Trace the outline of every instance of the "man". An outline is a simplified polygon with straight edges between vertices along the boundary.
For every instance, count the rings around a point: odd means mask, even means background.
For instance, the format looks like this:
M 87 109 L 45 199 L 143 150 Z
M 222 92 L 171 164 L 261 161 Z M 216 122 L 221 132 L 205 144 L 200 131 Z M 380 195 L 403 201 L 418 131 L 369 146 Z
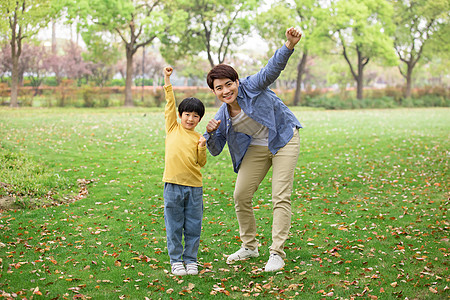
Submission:
M 301 124 L 287 106 L 268 87 L 277 79 L 287 63 L 302 35 L 300 31 L 292 27 L 286 30 L 286 42 L 259 72 L 243 79 L 239 79 L 237 72 L 230 66 L 222 64 L 216 66 L 207 74 L 207 81 L 208 85 L 218 98 L 223 103 L 214 118 L 207 124 L 205 136 L 208 149 L 213 156 L 220 154 L 224 146 L 228 143 L 234 170 L 237 174 L 236 184 L 234 193 L 235 209 L 239 225 L 242 248 L 228 257 L 227 263 L 259 256 L 258 245 L 256 238 L 256 223 L 253 211 L 252 198 L 259 185 L 271 167 L 273 168 L 272 187 L 273 218 L 272 229 L 272 244 L 269 249 L 270 255 L 264 271 L 277 271 L 283 268 L 285 255 L 284 245 L 289 233 L 291 217 L 291 197 L 295 167 L 298 159 L 300 145 L 298 129 L 301 128 Z

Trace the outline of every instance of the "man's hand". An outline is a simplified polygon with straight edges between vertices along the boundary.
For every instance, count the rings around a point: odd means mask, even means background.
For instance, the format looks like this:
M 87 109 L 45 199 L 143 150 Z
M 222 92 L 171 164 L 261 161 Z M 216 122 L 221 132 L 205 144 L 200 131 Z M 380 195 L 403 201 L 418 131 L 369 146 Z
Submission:
M 198 146 L 200 147 L 204 147 L 206 144 L 206 139 L 202 136 L 201 135 L 198 142 Z
M 217 130 L 221 122 L 221 120 L 219 120 L 211 119 L 208 123 L 206 127 L 207 132 L 209 133 L 214 131 Z
M 291 50 L 294 49 L 295 45 L 299 42 L 302 36 L 302 35 L 301 31 L 293 27 L 287 29 L 285 34 L 287 39 L 286 46 L 287 48 Z

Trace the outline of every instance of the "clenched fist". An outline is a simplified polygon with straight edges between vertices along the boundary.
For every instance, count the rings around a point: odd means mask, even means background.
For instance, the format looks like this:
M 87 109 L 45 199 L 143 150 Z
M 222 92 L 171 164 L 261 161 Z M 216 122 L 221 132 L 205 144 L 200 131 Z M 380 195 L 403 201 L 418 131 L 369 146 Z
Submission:
M 302 32 L 300 30 L 293 27 L 287 29 L 285 34 L 287 39 L 286 46 L 288 48 L 292 50 L 295 46 L 300 40 L 302 36 Z
M 210 133 L 218 129 L 219 126 L 221 122 L 221 120 L 219 120 L 211 119 L 208 123 L 206 127 L 207 132 Z
M 171 76 L 172 72 L 173 72 L 173 68 L 171 67 L 165 67 L 163 71 L 164 75 L 167 76 Z
M 199 147 L 204 147 L 206 144 L 206 139 L 202 136 L 200 136 L 198 143 Z

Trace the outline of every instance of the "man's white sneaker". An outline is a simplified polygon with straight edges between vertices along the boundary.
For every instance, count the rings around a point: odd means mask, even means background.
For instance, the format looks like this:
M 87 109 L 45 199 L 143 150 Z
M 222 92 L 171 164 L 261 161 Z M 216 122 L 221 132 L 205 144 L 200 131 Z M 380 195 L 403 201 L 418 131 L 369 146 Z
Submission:
M 195 263 L 192 263 L 186 264 L 186 270 L 188 275 L 198 275 L 198 264 L 194 262 Z
M 285 264 L 283 258 L 277 254 L 273 254 L 275 253 L 271 254 L 270 255 L 269 259 L 265 267 L 265 271 L 268 272 L 278 271 L 279 270 L 283 268 Z
M 175 262 L 177 263 L 173 263 L 171 267 L 172 267 L 172 274 L 176 275 L 177 276 L 182 276 L 187 275 L 187 274 L 186 270 L 182 262 Z
M 254 257 L 258 257 L 259 256 L 258 249 L 253 250 L 246 248 L 240 248 L 238 251 L 230 255 L 227 259 L 227 264 L 232 264 L 233 262 L 243 260 Z

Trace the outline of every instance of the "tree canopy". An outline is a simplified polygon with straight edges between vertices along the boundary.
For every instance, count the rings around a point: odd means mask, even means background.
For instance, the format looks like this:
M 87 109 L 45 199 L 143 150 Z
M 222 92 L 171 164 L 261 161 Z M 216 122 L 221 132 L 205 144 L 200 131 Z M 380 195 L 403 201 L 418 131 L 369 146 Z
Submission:
M 163 56 L 170 62 L 174 61 L 179 57 L 192 57 L 205 54 L 211 66 L 225 62 L 228 55 L 232 53 L 233 49 L 243 43 L 248 36 L 255 18 L 254 12 L 262 0 L 194 0 L 192 1 L 179 1 L 176 3 L 178 8 L 186 12 L 186 19 L 185 28 L 180 26 L 177 30 L 170 31 L 162 40 L 164 46 L 162 49 Z

